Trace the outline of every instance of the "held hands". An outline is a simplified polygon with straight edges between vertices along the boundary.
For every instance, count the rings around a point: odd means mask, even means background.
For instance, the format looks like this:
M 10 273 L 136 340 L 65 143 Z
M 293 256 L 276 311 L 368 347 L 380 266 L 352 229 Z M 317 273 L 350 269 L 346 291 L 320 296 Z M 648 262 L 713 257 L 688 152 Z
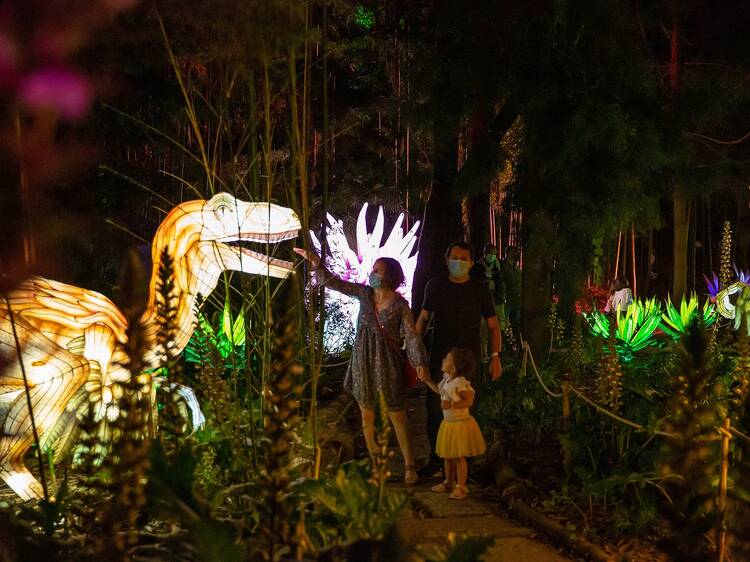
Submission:
M 425 382 L 427 379 L 429 375 L 428 368 L 425 366 L 420 366 L 416 368 L 417 373 L 417 377 L 421 382 Z
M 441 406 L 443 410 L 448 410 L 452 409 L 452 402 L 448 400 L 441 400 Z
M 307 252 L 306 250 L 299 248 L 293 248 L 293 251 L 299 255 L 304 259 L 310 262 L 313 267 L 317 267 L 321 264 L 321 260 L 319 256 L 313 252 Z

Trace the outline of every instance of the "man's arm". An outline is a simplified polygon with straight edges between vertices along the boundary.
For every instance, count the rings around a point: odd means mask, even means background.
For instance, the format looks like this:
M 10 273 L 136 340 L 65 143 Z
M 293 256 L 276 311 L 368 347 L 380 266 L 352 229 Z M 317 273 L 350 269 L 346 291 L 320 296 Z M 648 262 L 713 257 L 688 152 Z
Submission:
M 490 363 L 490 371 L 492 380 L 496 380 L 502 375 L 502 366 L 500 358 L 500 354 L 502 345 L 502 341 L 501 332 L 497 316 L 492 316 L 486 319 L 488 328 L 490 333 L 492 354 L 493 354 Z
M 424 337 L 425 332 L 430 320 L 432 314 L 429 310 L 421 309 L 420 313 L 416 322 L 415 330 L 418 336 Z

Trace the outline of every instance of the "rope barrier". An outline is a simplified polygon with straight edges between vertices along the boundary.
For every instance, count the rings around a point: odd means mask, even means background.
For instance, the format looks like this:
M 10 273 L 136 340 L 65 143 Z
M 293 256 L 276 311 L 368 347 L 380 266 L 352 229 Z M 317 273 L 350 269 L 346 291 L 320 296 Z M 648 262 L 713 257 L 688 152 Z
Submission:
M 676 435 L 671 433 L 655 430 L 651 430 L 640 424 L 631 421 L 607 409 L 588 397 L 581 391 L 572 385 L 568 384 L 570 389 L 585 402 L 602 413 L 619 422 L 638 430 L 665 437 L 676 437 Z M 527 357 L 530 360 L 534 373 L 540 384 L 547 394 L 555 398 L 559 398 L 563 397 L 563 393 L 556 393 L 550 390 L 546 385 L 540 375 L 528 342 L 523 341 L 524 354 L 522 368 L 523 372 L 526 373 Z
M 641 431 L 645 431 L 655 435 L 658 435 L 666 437 L 675 437 L 678 435 L 656 430 L 653 431 L 644 426 L 615 414 L 592 400 L 575 387 L 573 385 L 569 385 L 570 389 L 583 400 L 591 406 L 615 420 Z
M 730 433 L 747 441 L 748 442 L 750 442 L 750 436 L 749 436 L 738 430 L 733 427 L 730 427 L 729 430 Z
M 556 398 L 560 398 L 563 396 L 562 393 L 556 393 L 550 390 L 546 385 L 540 375 L 535 363 L 535 361 L 531 352 L 528 342 L 523 342 L 524 352 L 524 356 L 522 368 L 524 373 L 526 372 L 527 361 L 527 357 L 530 359 L 533 371 L 543 389 L 551 396 Z

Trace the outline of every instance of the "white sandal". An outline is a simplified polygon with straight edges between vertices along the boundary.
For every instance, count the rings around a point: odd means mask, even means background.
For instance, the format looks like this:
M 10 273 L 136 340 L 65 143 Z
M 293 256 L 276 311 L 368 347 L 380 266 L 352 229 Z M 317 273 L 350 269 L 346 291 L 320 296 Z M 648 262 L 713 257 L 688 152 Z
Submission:
M 444 481 L 432 487 L 431 488 L 432 491 L 438 493 L 447 493 L 452 491 L 452 487 L 451 486 L 447 481 Z
M 456 485 L 451 493 L 449 497 L 450 499 L 461 500 L 465 499 L 468 494 L 468 488 L 464 485 Z

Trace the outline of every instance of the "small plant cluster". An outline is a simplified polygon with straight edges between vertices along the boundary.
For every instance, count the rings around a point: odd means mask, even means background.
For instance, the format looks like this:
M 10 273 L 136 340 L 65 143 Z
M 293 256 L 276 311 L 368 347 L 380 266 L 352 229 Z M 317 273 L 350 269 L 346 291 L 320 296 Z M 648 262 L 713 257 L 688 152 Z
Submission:
M 598 375 L 596 379 L 595 394 L 598 401 L 615 413 L 619 413 L 622 407 L 623 381 L 623 372 L 617 352 L 614 337 L 611 335 L 607 342 L 607 351 L 603 353 L 599 365 Z
M 689 299 L 682 298 L 679 309 L 668 299 L 664 307 L 654 298 L 645 301 L 637 300 L 628 305 L 625 311 L 618 310 L 614 317 L 614 334 L 617 350 L 625 360 L 631 360 L 634 353 L 659 343 L 655 333 L 659 330 L 674 341 L 679 340 L 693 321 L 699 319 L 706 328 L 715 323 L 718 315 L 714 306 L 707 302 L 701 307 L 696 296 L 692 295 Z M 612 330 L 610 316 L 599 311 L 584 314 L 594 335 L 606 339 Z

